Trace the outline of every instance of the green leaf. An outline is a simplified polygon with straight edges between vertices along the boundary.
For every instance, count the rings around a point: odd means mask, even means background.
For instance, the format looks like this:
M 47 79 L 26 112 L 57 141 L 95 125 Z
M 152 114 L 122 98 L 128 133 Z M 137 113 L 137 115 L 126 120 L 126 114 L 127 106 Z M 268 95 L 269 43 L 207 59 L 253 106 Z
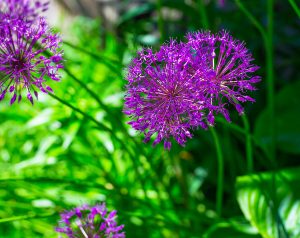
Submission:
M 300 154 L 300 106 L 300 97 L 298 96 L 300 89 L 300 79 L 298 81 L 294 83 L 287 86 L 277 94 L 275 99 L 276 103 L 275 109 L 276 117 L 274 118 L 276 126 L 276 138 L 277 146 L 280 150 L 291 153 Z M 271 142 L 271 137 L 270 132 L 268 126 L 270 117 L 270 113 L 267 107 L 261 114 L 258 118 L 255 124 L 254 136 L 258 145 L 260 145 L 263 149 L 267 151 Z
M 295 238 L 300 237 L 300 193 L 299 189 L 300 179 L 300 168 L 295 169 L 283 170 L 275 174 L 267 173 L 238 177 L 236 186 L 237 192 L 237 199 L 243 213 L 247 220 L 249 220 L 253 227 L 257 229 L 263 238 Z M 276 204 L 278 204 L 278 208 L 276 209 Z

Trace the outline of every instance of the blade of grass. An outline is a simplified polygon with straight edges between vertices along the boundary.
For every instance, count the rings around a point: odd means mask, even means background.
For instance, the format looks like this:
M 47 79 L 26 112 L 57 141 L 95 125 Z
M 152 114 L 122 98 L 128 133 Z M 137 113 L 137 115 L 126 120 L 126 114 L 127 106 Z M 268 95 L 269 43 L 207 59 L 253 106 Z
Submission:
M 289 0 L 290 4 L 300 19 L 300 8 L 299 8 L 294 0 Z
M 198 5 L 198 8 L 200 16 L 201 22 L 202 27 L 205 29 L 209 29 L 209 25 L 208 18 L 206 12 L 204 1 L 205 0 L 199 0 L 197 1 Z
M 266 39 L 266 35 L 263 27 L 256 19 L 241 2 L 240 0 L 235 0 L 235 1 L 237 5 L 240 9 L 249 19 L 252 23 L 258 30 L 261 34 L 265 41 Z

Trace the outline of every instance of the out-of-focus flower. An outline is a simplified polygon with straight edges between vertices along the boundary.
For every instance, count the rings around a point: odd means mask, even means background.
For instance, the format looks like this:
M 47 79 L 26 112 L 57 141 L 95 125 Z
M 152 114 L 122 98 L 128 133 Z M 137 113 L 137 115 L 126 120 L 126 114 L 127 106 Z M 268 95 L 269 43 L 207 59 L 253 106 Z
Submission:
M 117 225 L 116 218 L 116 210 L 112 211 L 108 215 L 107 210 L 105 203 L 93 206 L 85 205 L 64 212 L 60 214 L 61 218 L 59 222 L 59 226 L 54 229 L 58 232 L 66 234 L 70 238 L 105 238 L 103 237 L 112 238 L 125 238 L 125 232 L 123 232 L 124 225 Z
M 228 104 L 234 105 L 239 114 L 243 114 L 243 108 L 240 104 L 248 101 L 255 102 L 253 98 L 247 95 L 247 91 L 257 90 L 253 85 L 261 80 L 259 76 L 253 76 L 253 73 L 258 70 L 258 66 L 252 64 L 253 59 L 251 54 L 246 48 L 244 43 L 234 39 L 225 31 L 223 31 L 215 35 L 208 31 L 206 32 L 198 32 L 187 34 L 187 46 L 194 52 L 193 57 L 196 59 L 203 54 L 203 50 L 206 51 L 206 72 L 205 77 L 199 77 L 199 81 L 201 81 L 201 86 L 198 90 L 204 93 L 206 101 L 210 101 L 211 106 L 208 109 L 207 119 L 210 124 L 214 124 L 214 113 L 222 113 L 227 120 L 230 121 L 228 108 Z M 192 68 L 195 72 L 198 68 L 198 60 L 194 61 Z
M 215 1 L 211 0 L 202 0 L 205 5 L 207 5 L 211 3 L 215 3 L 218 7 L 223 8 L 225 6 L 226 2 L 226 0 L 213 0 Z
M 225 5 L 225 0 L 218 0 L 217 3 L 219 7 L 224 7 Z
M 127 89 L 127 93 L 125 97 L 125 113 L 131 116 L 132 121 L 128 122 L 135 129 L 145 134 L 145 142 L 149 141 L 152 135 L 156 135 L 153 146 L 163 141 L 165 149 L 170 149 L 172 136 L 180 145 L 184 145 L 187 139 L 192 137 L 191 130 L 199 126 L 206 127 L 203 116 L 203 110 L 206 106 L 201 90 L 199 90 L 199 79 L 206 73 L 205 68 L 202 68 L 203 60 L 199 60 L 198 70 L 191 72 L 190 65 L 192 58 L 192 52 L 183 44 L 171 40 L 171 42 L 162 46 L 158 52 L 154 52 L 150 49 L 145 49 L 141 51 L 128 68 L 127 78 L 128 82 Z
M 0 26 L 0 101 L 4 98 L 7 93 L 12 94 L 10 102 L 12 105 L 16 100 L 21 101 L 23 90 L 29 100 L 33 105 L 33 95 L 38 99 L 38 90 L 39 90 L 45 93 L 53 91 L 49 86 L 45 85 L 48 78 L 57 81 L 61 80 L 58 74 L 58 69 L 63 67 L 61 63 L 62 59 L 62 52 L 60 48 L 61 38 L 57 35 L 52 33 L 48 26 L 43 18 L 40 18 L 31 24 L 28 24 L 24 21 L 20 19 L 12 19 L 7 16 L 2 19 Z
M 3 15 L 8 15 L 13 19 L 21 19 L 27 22 L 32 22 L 36 19 L 37 19 L 40 13 L 45 11 L 48 9 L 49 1 L 31 0 L 1 0 L 0 5 L 0 18 L 2 14 Z

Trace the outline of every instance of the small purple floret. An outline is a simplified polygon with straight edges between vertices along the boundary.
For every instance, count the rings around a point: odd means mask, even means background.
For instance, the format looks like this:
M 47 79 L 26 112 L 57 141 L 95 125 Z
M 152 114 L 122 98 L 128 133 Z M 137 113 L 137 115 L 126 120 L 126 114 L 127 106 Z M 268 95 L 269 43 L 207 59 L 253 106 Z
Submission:
M 94 238 L 100 238 L 104 237 L 115 238 L 125 238 L 125 232 L 123 231 L 124 225 L 117 225 L 116 218 L 117 212 L 113 211 L 107 215 L 107 209 L 105 203 L 92 206 L 84 205 L 65 212 L 61 213 L 61 219 L 59 222 L 59 226 L 54 229 L 58 232 L 66 234 L 69 238 L 78 237 L 87 238 L 85 237 Z

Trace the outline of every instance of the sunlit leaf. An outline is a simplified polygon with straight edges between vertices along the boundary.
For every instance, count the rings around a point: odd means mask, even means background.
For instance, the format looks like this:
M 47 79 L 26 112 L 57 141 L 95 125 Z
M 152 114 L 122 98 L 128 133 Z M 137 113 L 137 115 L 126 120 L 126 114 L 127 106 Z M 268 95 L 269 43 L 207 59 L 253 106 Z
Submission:
M 275 174 L 270 172 L 261 174 L 238 177 L 236 186 L 237 192 L 237 198 L 241 209 L 245 216 L 264 238 L 296 238 L 300 236 L 300 193 L 299 189 L 300 179 L 300 169 L 282 170 Z

